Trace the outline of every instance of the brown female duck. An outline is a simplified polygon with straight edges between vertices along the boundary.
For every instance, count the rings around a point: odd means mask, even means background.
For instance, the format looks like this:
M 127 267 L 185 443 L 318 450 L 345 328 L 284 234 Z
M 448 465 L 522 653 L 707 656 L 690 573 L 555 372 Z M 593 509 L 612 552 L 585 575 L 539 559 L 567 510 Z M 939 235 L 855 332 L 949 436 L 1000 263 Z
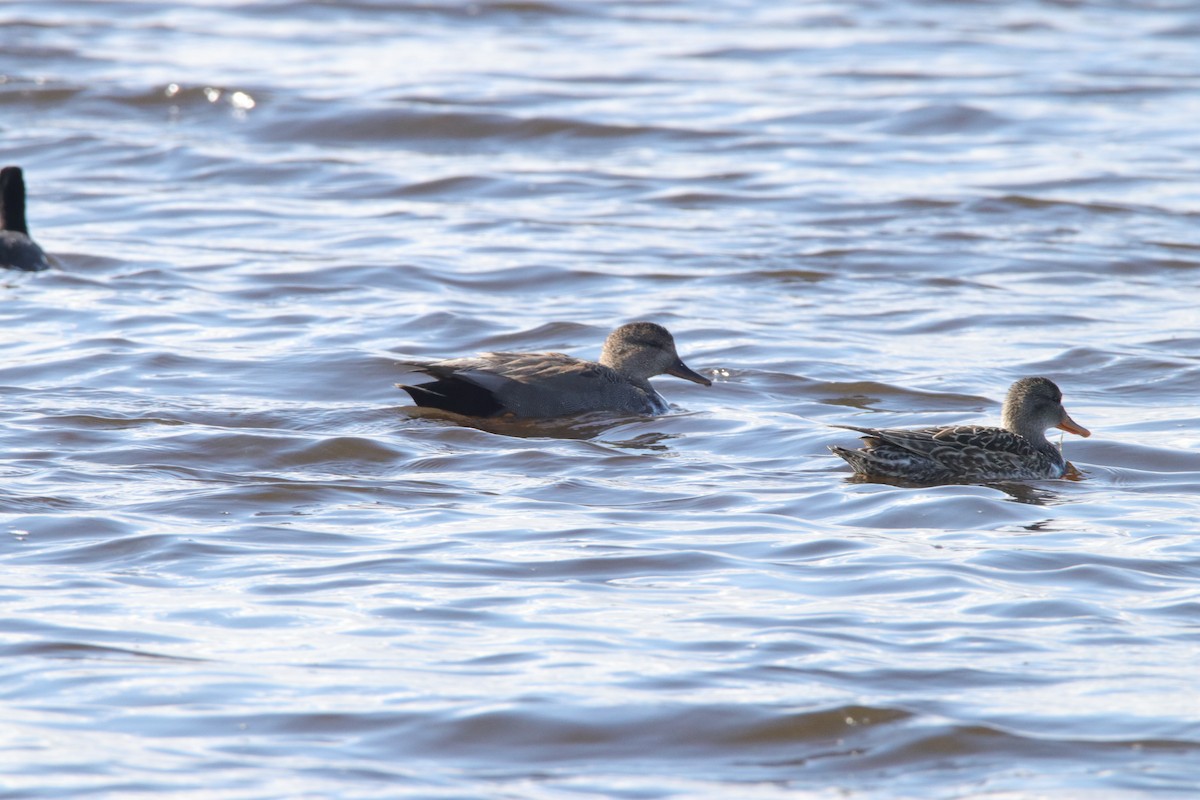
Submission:
M 1029 377 L 1016 381 L 1010 388 L 1002 409 L 1002 427 L 966 425 L 906 430 L 835 426 L 862 432 L 865 446 L 857 451 L 831 445 L 830 450 L 847 461 L 857 473 L 868 476 L 896 479 L 917 483 L 957 482 L 982 482 L 1062 478 L 1067 465 L 1060 451 L 1045 438 L 1045 429 L 1054 427 L 1086 437 L 1091 433 L 1072 420 L 1062 405 L 1062 394 L 1058 386 L 1045 377 Z

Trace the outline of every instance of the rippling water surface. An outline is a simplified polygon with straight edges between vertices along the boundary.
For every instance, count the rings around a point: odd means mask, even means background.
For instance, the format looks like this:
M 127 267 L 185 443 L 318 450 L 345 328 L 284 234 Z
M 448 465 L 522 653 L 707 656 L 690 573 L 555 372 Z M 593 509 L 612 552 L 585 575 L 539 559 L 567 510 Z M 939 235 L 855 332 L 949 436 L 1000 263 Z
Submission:
M 38 2 L 0 5 L 0 133 L 4 162 L 25 167 L 31 230 L 59 268 L 0 276 L 3 512 L 0 782 L 3 797 L 1091 797 L 1189 796 L 1200 782 L 1200 432 L 1200 145 L 1200 9 L 1187 2 L 354 2 Z M 644 317 L 670 327 L 688 364 L 716 379 L 711 389 L 665 377 L 656 382 L 674 410 L 664 417 L 463 425 L 408 409 L 397 360 L 499 349 L 561 350 L 592 358 L 613 326 Z M 830 424 L 913 425 L 994 420 L 1009 382 L 1030 373 L 1051 376 L 1092 438 L 1062 441 L 1083 479 L 1009 485 L 908 488 L 855 481 L 826 447 L 855 440 Z

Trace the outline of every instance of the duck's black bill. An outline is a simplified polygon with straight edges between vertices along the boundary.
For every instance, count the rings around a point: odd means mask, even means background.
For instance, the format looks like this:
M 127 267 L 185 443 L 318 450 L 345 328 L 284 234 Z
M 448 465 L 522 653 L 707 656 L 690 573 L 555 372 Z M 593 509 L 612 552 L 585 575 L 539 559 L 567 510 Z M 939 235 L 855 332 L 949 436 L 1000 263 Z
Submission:
M 673 366 L 667 370 L 667 374 L 707 386 L 712 386 L 711 380 L 692 370 L 680 360 Z

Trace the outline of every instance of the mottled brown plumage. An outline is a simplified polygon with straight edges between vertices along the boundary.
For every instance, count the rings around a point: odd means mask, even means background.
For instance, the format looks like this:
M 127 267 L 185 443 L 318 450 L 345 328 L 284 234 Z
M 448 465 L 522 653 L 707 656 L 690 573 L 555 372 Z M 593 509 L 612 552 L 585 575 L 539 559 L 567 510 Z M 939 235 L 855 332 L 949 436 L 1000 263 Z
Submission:
M 1091 433 L 1073 421 L 1063 407 L 1061 390 L 1051 381 L 1041 377 L 1020 379 L 1011 386 L 1002 409 L 1002 427 L 969 425 L 915 429 L 880 429 L 851 426 L 835 426 L 861 432 L 865 446 L 857 451 L 831 445 L 830 450 L 847 461 L 857 473 L 869 476 L 903 480 L 915 483 L 976 482 L 1061 478 L 1067 466 L 1062 455 L 1045 437 L 1045 429 L 1055 427 L 1087 437 Z
M 662 326 L 647 322 L 635 322 L 618 327 L 606 340 L 598 364 L 559 353 L 487 353 L 474 357 L 429 363 L 403 362 L 437 380 L 417 385 L 396 384 L 411 395 L 416 405 L 441 409 L 464 415 L 479 417 L 510 416 L 521 418 L 549 418 L 601 411 L 653 414 L 666 412 L 667 405 L 650 384 L 648 378 L 666 373 L 708 386 L 712 382 L 691 370 L 680 360 L 672 335 Z

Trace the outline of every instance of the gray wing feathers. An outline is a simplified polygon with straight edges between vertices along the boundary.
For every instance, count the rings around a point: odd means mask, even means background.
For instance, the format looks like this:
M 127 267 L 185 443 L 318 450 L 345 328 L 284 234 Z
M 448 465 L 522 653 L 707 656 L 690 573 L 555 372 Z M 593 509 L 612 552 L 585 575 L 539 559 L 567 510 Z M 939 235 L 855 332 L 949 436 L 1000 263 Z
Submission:
M 439 379 L 450 378 L 471 383 L 489 392 L 504 409 L 519 416 L 540 417 L 562 416 L 604 410 L 617 410 L 651 414 L 661 410 L 656 393 L 639 388 L 611 368 L 558 353 L 486 353 L 479 356 L 431 363 L 408 363 L 416 369 Z

